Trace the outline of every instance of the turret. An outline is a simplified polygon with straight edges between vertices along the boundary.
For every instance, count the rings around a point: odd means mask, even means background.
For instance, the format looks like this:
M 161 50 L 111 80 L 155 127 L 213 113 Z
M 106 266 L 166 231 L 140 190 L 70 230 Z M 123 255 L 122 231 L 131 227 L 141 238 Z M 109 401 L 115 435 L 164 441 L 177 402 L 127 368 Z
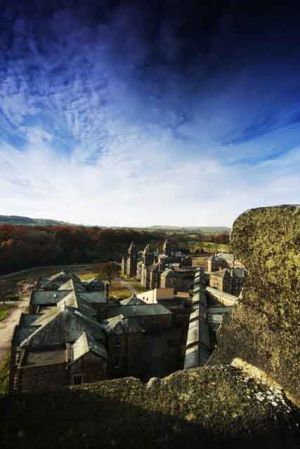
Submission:
M 142 259 L 143 263 L 145 266 L 149 266 L 149 265 L 153 264 L 154 260 L 154 255 L 152 250 L 151 249 L 150 244 L 147 244 L 142 252 Z
M 167 238 L 164 242 L 163 247 L 163 254 L 167 255 L 168 256 L 170 255 L 171 251 L 171 247 L 170 243 L 168 239 Z
M 138 257 L 137 256 L 137 252 L 134 242 L 131 242 L 131 243 L 128 249 L 128 255 L 134 258 Z

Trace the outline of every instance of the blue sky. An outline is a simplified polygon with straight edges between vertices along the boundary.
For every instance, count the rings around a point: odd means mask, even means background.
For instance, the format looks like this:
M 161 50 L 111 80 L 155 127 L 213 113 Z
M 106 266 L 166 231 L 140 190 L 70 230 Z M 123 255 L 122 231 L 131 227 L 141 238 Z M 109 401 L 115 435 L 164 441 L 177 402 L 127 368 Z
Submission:
M 229 225 L 245 209 L 264 205 L 299 202 L 300 136 L 300 92 L 299 23 L 291 2 L 276 8 L 273 3 L 243 2 L 243 6 L 231 1 L 205 3 L 170 1 L 117 1 L 89 2 L 73 1 L 39 2 L 2 2 L 0 24 L 0 213 L 52 218 L 85 224 L 139 226 L 158 224 L 185 225 Z

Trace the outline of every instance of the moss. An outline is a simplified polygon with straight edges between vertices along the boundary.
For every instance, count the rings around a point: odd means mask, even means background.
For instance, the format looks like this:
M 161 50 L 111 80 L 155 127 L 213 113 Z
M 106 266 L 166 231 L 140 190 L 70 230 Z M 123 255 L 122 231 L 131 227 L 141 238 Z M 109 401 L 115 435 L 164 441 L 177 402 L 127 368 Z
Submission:
M 54 393 L 25 395 L 5 399 L 6 413 L 2 423 L 5 430 L 0 441 L 1 447 L 28 447 L 35 448 L 46 447 L 99 448 L 114 447 L 173 448 L 192 447 L 227 447 L 238 448 L 242 447 L 251 448 L 254 440 L 258 443 L 267 443 L 266 447 L 276 448 L 288 443 L 290 448 L 297 448 L 297 412 L 280 391 L 270 389 L 244 376 L 240 370 L 229 367 L 201 368 L 186 371 L 179 371 L 164 379 L 152 378 L 147 385 L 134 378 L 128 378 L 89 384 Z
M 300 310 L 299 306 L 300 288 L 300 256 L 299 252 L 300 236 L 300 208 L 296 206 L 282 206 L 280 207 L 261 208 L 248 211 L 240 216 L 233 225 L 232 240 L 232 245 L 236 255 L 249 269 L 249 273 L 243 294 L 243 300 L 235 309 L 232 315 L 226 320 L 220 333 L 220 342 L 219 347 L 210 360 L 210 364 L 223 363 L 230 363 L 236 356 L 260 368 L 286 389 L 296 402 L 300 402 L 300 356 L 299 352 L 300 340 Z
M 9 312 L 13 307 L 14 309 L 14 306 L 5 304 L 4 305 L 0 305 L 0 321 L 4 320 L 8 316 Z
M 8 394 L 9 386 L 9 375 L 10 357 L 10 353 L 8 352 L 3 355 L 1 360 L 0 361 L 0 395 L 4 395 Z

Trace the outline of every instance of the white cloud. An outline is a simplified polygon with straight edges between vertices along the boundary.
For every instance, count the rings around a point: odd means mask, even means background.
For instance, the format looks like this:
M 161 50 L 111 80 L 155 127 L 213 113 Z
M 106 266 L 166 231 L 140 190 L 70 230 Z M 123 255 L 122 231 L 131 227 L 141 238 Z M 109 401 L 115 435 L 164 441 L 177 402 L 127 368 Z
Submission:
M 2 143 L 9 133 L 20 134 L 26 141 L 25 149 L 2 144 L 0 148 L 0 213 L 55 218 L 78 223 L 106 225 L 139 225 L 166 224 L 191 225 L 230 225 L 238 214 L 250 207 L 279 203 L 297 202 L 300 190 L 298 173 L 300 164 L 299 150 L 296 146 L 299 133 L 297 127 L 277 131 L 270 127 L 269 135 L 251 136 L 247 126 L 257 119 L 261 128 L 260 99 L 264 93 L 263 84 L 257 92 L 252 92 L 249 71 L 226 87 L 218 78 L 209 82 L 205 96 L 202 90 L 191 92 L 196 85 L 185 86 L 183 81 L 157 69 L 150 81 L 138 76 L 147 52 L 135 26 L 129 36 L 123 31 L 129 29 L 126 17 L 119 13 L 109 25 L 101 25 L 92 29 L 77 23 L 68 12 L 60 12 L 58 16 L 53 16 L 48 26 L 54 38 L 47 55 L 41 51 L 35 36 L 24 27 L 3 67 L 0 85 L 2 113 L 12 126 L 2 125 Z M 282 147 L 291 152 L 274 160 L 263 161 Z M 222 146 L 222 139 L 228 135 L 228 139 L 236 137 L 241 142 Z M 23 50 L 27 45 L 31 56 L 23 58 Z M 274 91 L 268 90 L 266 99 L 271 102 Z M 174 49 L 169 48 L 171 59 Z
M 299 161 L 299 153 L 297 149 L 289 156 L 280 161 L 265 163 L 241 170 L 239 166 L 223 166 L 219 161 L 206 158 L 200 155 L 193 159 L 173 158 L 171 153 L 165 151 L 161 144 L 161 139 L 157 142 L 149 137 L 143 140 L 136 129 L 126 135 L 127 139 L 116 143 L 106 154 L 100 155 L 94 165 L 86 164 L 69 155 L 59 155 L 46 143 L 41 144 L 33 143 L 23 152 L 7 147 L 0 147 L 0 195 L 1 213 L 55 218 L 78 223 L 105 225 L 137 225 L 141 226 L 157 224 L 198 225 L 231 225 L 236 216 L 247 208 L 277 203 L 297 202 L 299 191 L 298 173 L 295 158 Z M 173 143 L 165 137 L 165 145 Z

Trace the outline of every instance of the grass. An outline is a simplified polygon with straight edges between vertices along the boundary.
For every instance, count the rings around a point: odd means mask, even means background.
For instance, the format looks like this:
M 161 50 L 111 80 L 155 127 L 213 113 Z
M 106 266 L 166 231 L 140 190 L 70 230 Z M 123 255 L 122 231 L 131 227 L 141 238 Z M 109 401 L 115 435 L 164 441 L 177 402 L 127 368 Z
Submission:
M 135 289 L 138 292 L 144 292 L 146 290 L 144 286 L 139 282 L 135 280 L 131 281 L 132 280 L 127 280 L 128 283 L 130 283 L 131 287 Z
M 80 274 L 80 279 L 84 281 L 84 280 L 88 280 L 97 276 L 98 276 L 98 273 L 94 272 L 86 272 L 88 273 Z
M 10 309 L 14 307 L 10 305 L 0 305 L 0 321 L 4 320 L 8 315 Z
M 198 249 L 200 252 L 203 248 L 203 250 L 211 253 L 218 252 L 231 252 L 230 245 L 228 244 L 221 244 L 210 242 L 196 242 L 189 248 L 194 252 Z
M 8 394 L 9 386 L 9 376 L 10 356 L 10 352 L 6 352 L 0 360 L 0 395 L 4 395 Z
M 197 257 L 193 257 L 193 265 L 199 267 L 204 267 L 202 268 L 207 269 L 207 261 L 208 257 L 206 256 L 201 256 Z
M 132 292 L 124 285 L 117 281 L 113 280 L 110 287 L 110 297 L 115 298 L 121 300 L 129 298 L 132 296 Z

